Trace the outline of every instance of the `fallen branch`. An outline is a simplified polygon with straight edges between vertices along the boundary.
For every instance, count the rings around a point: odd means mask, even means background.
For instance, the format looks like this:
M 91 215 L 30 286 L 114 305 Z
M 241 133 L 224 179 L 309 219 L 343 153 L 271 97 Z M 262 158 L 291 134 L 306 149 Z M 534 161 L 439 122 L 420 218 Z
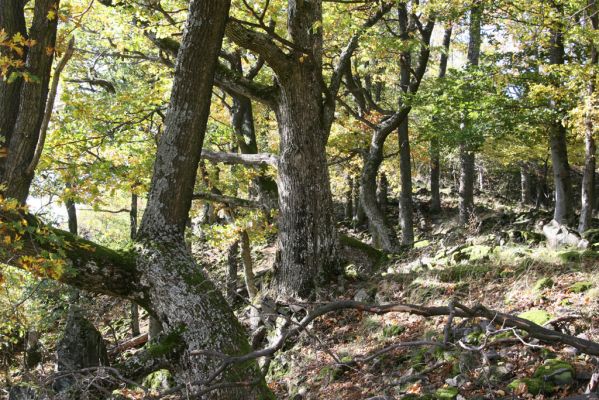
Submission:
M 132 338 L 117 345 L 109 352 L 112 354 L 118 354 L 123 352 L 129 349 L 145 344 L 148 340 L 148 335 L 149 334 L 145 333 Z

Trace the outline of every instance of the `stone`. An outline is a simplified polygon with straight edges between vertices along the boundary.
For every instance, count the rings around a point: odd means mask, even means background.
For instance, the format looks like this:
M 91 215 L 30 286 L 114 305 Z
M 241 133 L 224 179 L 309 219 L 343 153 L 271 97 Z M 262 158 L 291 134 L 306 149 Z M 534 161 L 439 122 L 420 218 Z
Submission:
M 538 378 L 552 383 L 559 386 L 574 383 L 574 368 L 568 363 L 559 359 L 548 359 L 535 372 L 533 376 L 534 378 Z
M 537 395 L 543 393 L 550 393 L 554 391 L 554 386 L 550 382 L 546 382 L 541 379 L 537 378 L 523 378 L 512 381 L 507 387 L 517 394 L 529 393 L 533 395 Z
M 566 247 L 567 246 L 578 247 L 581 241 L 581 237 L 575 230 L 571 229 L 566 226 L 561 224 L 554 220 L 551 221 L 551 222 L 543 226 L 542 230 L 547 240 L 549 247 L 554 248 Z
M 109 363 L 105 344 L 101 334 L 83 315 L 80 309 L 76 306 L 72 305 L 69 311 L 63 335 L 57 344 L 56 348 L 57 362 L 57 371 L 75 371 L 85 368 L 101 366 L 107 366 Z M 74 382 L 73 378 L 68 375 L 55 381 L 53 389 L 58 392 L 68 389 Z
M 542 291 L 543 289 L 547 289 L 552 287 L 556 284 L 555 283 L 551 278 L 547 277 L 543 277 L 536 281 L 533 287 L 534 291 Z
M 534 323 L 542 326 L 551 320 L 552 318 L 550 314 L 544 310 L 538 309 L 534 309 L 520 314 L 519 313 L 518 317 L 525 319 Z
M 371 298 L 371 297 L 365 289 L 360 289 L 354 296 L 354 301 L 361 302 L 368 302 Z
M 20 385 L 9 388 L 8 393 L 8 400 L 38 400 L 40 399 L 34 389 L 28 386 Z
M 164 369 L 160 369 L 146 376 L 142 381 L 142 385 L 150 389 L 158 390 L 162 391 L 167 390 L 173 387 L 175 383 L 170 371 Z
M 451 400 L 456 399 L 459 394 L 459 390 L 457 388 L 453 387 L 443 387 L 438 389 L 435 393 L 435 398 L 441 400 L 449 399 Z

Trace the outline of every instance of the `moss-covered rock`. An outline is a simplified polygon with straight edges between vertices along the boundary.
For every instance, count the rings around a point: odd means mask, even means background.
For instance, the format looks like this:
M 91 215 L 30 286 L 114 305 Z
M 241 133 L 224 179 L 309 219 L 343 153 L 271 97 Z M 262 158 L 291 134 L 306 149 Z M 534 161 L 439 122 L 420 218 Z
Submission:
M 555 283 L 551 278 L 547 277 L 543 277 L 536 281 L 533 287 L 534 291 L 541 291 L 552 287 L 556 284 Z
M 148 388 L 158 390 L 165 390 L 169 389 L 174 386 L 175 382 L 169 370 L 164 369 L 160 369 L 146 376 L 142 381 L 142 385 Z
M 535 395 L 552 393 L 554 390 L 554 385 L 550 382 L 546 382 L 539 378 L 523 378 L 512 381 L 508 386 L 508 388 L 517 393 L 529 393 Z
M 383 328 L 383 337 L 392 337 L 397 336 L 404 332 L 406 328 L 404 326 L 400 325 L 388 325 L 384 327 Z
M 538 378 L 546 382 L 550 382 L 555 385 L 567 385 L 573 383 L 574 379 L 574 368 L 568 363 L 559 359 L 548 359 L 535 372 L 533 376 L 534 378 Z
M 587 291 L 593 287 L 593 283 L 589 281 L 581 281 L 575 283 L 568 288 L 569 292 L 574 293 L 582 293 Z
M 525 312 L 518 315 L 518 317 L 525 319 L 534 323 L 541 326 L 545 324 L 550 321 L 552 317 L 547 311 L 539 309 L 534 309 Z

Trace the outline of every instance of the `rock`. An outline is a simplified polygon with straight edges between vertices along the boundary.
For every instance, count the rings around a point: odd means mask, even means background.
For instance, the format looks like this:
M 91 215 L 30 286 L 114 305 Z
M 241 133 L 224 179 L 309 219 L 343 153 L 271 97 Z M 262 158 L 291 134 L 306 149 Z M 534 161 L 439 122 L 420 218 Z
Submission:
M 581 241 L 581 237 L 579 235 L 575 230 L 571 229 L 564 225 L 560 224 L 557 221 L 553 220 L 542 227 L 543 233 L 547 239 L 548 245 L 552 248 L 556 248 L 568 246 L 578 247 Z
M 68 315 L 66 324 L 63 335 L 57 344 L 56 350 L 57 360 L 57 371 L 76 371 L 84 368 L 108 365 L 109 363 L 105 344 L 101 335 L 97 330 L 83 315 L 80 309 L 76 306 L 71 306 Z M 58 392 L 65 390 L 71 386 L 74 381 L 71 376 L 66 376 L 55 381 L 53 389 Z
M 523 313 L 519 314 L 518 317 L 525 319 L 534 323 L 542 326 L 546 323 L 550 321 L 552 317 L 549 313 L 544 310 L 537 309 L 533 309 Z
M 365 289 L 360 289 L 354 296 L 354 301 L 361 302 L 366 302 L 370 301 L 371 297 Z
M 8 400 L 39 400 L 36 391 L 32 388 L 28 386 L 20 385 L 21 386 L 16 386 L 9 388 L 8 393 Z
M 533 395 L 537 395 L 543 393 L 550 393 L 554 391 L 554 386 L 550 382 L 546 382 L 541 379 L 537 378 L 523 378 L 521 379 L 517 379 L 511 382 L 508 386 L 515 394 L 520 394 L 529 393 Z
M 535 371 L 533 377 L 541 379 L 544 381 L 550 382 L 558 386 L 570 384 L 574 382 L 574 376 L 575 372 L 573 367 L 568 363 L 559 359 L 549 359 Z
M 142 385 L 150 389 L 159 390 L 164 391 L 169 389 L 174 386 L 174 380 L 169 370 L 164 369 L 160 369 L 146 376 L 142 381 Z

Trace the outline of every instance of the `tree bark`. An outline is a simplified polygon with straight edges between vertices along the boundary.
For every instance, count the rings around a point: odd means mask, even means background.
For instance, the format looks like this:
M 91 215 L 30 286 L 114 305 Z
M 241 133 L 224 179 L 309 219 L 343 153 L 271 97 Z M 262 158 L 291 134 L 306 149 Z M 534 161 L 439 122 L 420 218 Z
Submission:
M 581 234 L 589 228 L 593 213 L 595 190 L 596 146 L 594 135 L 594 126 L 593 119 L 594 103 L 593 99 L 595 88 L 595 83 L 596 75 L 593 73 L 587 85 L 587 99 L 585 119 L 585 164 L 583 174 L 581 200 L 581 210 L 578 229 Z M 596 12 L 596 4 L 595 0 L 588 0 L 589 9 L 587 13 L 590 17 L 593 30 L 599 29 L 599 18 Z M 591 41 L 591 53 L 589 62 L 593 68 L 598 64 L 599 56 L 595 43 Z
M 527 161 L 520 164 L 521 198 L 521 203 L 523 206 L 530 205 L 532 201 L 532 175 L 530 169 L 530 165 Z
M 0 180 L 3 180 L 6 158 L 14 127 L 18 115 L 21 89 L 23 82 L 22 78 L 17 78 L 14 82 L 9 83 L 4 79 L 0 79 Z M 22 37 L 27 38 L 27 32 L 24 11 L 25 2 L 21 0 L 7 0 L 0 9 L 0 25 L 8 36 L 12 38 L 14 34 L 20 33 Z M 4 56 L 16 59 L 26 60 L 27 52 L 27 48 L 25 47 L 21 56 L 14 52 L 4 48 L 0 49 L 0 56 Z M 7 78 L 11 73 L 16 71 L 9 70 Z
M 572 222 L 574 213 L 572 201 L 572 190 L 567 149 L 567 132 L 565 127 L 562 123 L 556 100 L 551 100 L 550 105 L 554 112 L 553 120 L 550 129 L 550 138 L 552 165 L 553 169 L 555 192 L 555 201 L 554 218 L 558 223 L 567 225 Z M 563 22 L 557 21 L 555 26 L 551 28 L 550 53 L 550 65 L 563 65 L 565 53 L 563 38 Z M 563 8 L 559 5 L 555 5 L 557 13 L 563 16 Z M 554 85 L 558 86 L 557 81 Z
M 34 81 L 22 82 L 17 115 L 11 133 L 2 181 L 6 187 L 3 193 L 5 197 L 17 199 L 21 203 L 25 203 L 33 176 L 29 169 L 34 156 L 42 124 L 50 79 L 50 75 L 54 52 L 47 51 L 55 48 L 57 25 L 58 17 L 48 18 L 48 14 L 52 8 L 58 6 L 58 0 L 36 0 L 34 8 L 34 14 L 30 32 L 30 39 L 37 43 L 28 50 L 25 68 L 27 72 L 38 78 L 39 82 Z
M 459 146 L 460 156 L 460 171 L 459 194 L 459 220 L 460 224 L 465 225 L 469 223 L 474 211 L 474 185 L 475 163 L 475 154 L 468 144 L 466 139 L 463 139 Z M 476 2 L 472 7 L 470 11 L 469 38 L 468 51 L 467 58 L 469 67 L 475 67 L 479 64 L 481 41 L 481 23 L 483 7 L 481 2 Z M 469 123 L 465 119 L 464 123 L 465 127 Z
M 229 247 L 227 251 L 227 264 L 228 268 L 227 279 L 227 300 L 232 307 L 237 299 L 237 276 L 239 264 L 239 240 L 235 240 Z
M 388 203 L 388 188 L 389 184 L 385 173 L 382 173 L 380 178 L 378 187 L 377 192 L 377 201 L 380 208 L 385 213 Z
M 441 211 L 440 180 L 440 139 L 435 135 L 430 141 L 430 179 L 431 201 L 431 213 L 437 213 Z M 453 26 L 450 22 L 445 30 L 442 43 L 443 51 L 441 52 L 438 76 L 438 79 L 441 80 L 445 77 L 447 68 L 449 51 L 453 27 Z
M 345 194 L 344 215 L 346 220 L 351 221 L 353 217 L 353 207 L 354 187 L 353 180 L 351 176 L 347 176 L 346 181 L 347 188 Z
M 249 299 L 252 304 L 255 300 L 258 294 L 258 290 L 255 284 L 254 279 L 253 264 L 251 256 L 251 252 L 250 241 L 249 236 L 246 230 L 242 230 L 240 234 L 241 253 L 241 257 L 244 269 L 244 277 L 248 294 Z

